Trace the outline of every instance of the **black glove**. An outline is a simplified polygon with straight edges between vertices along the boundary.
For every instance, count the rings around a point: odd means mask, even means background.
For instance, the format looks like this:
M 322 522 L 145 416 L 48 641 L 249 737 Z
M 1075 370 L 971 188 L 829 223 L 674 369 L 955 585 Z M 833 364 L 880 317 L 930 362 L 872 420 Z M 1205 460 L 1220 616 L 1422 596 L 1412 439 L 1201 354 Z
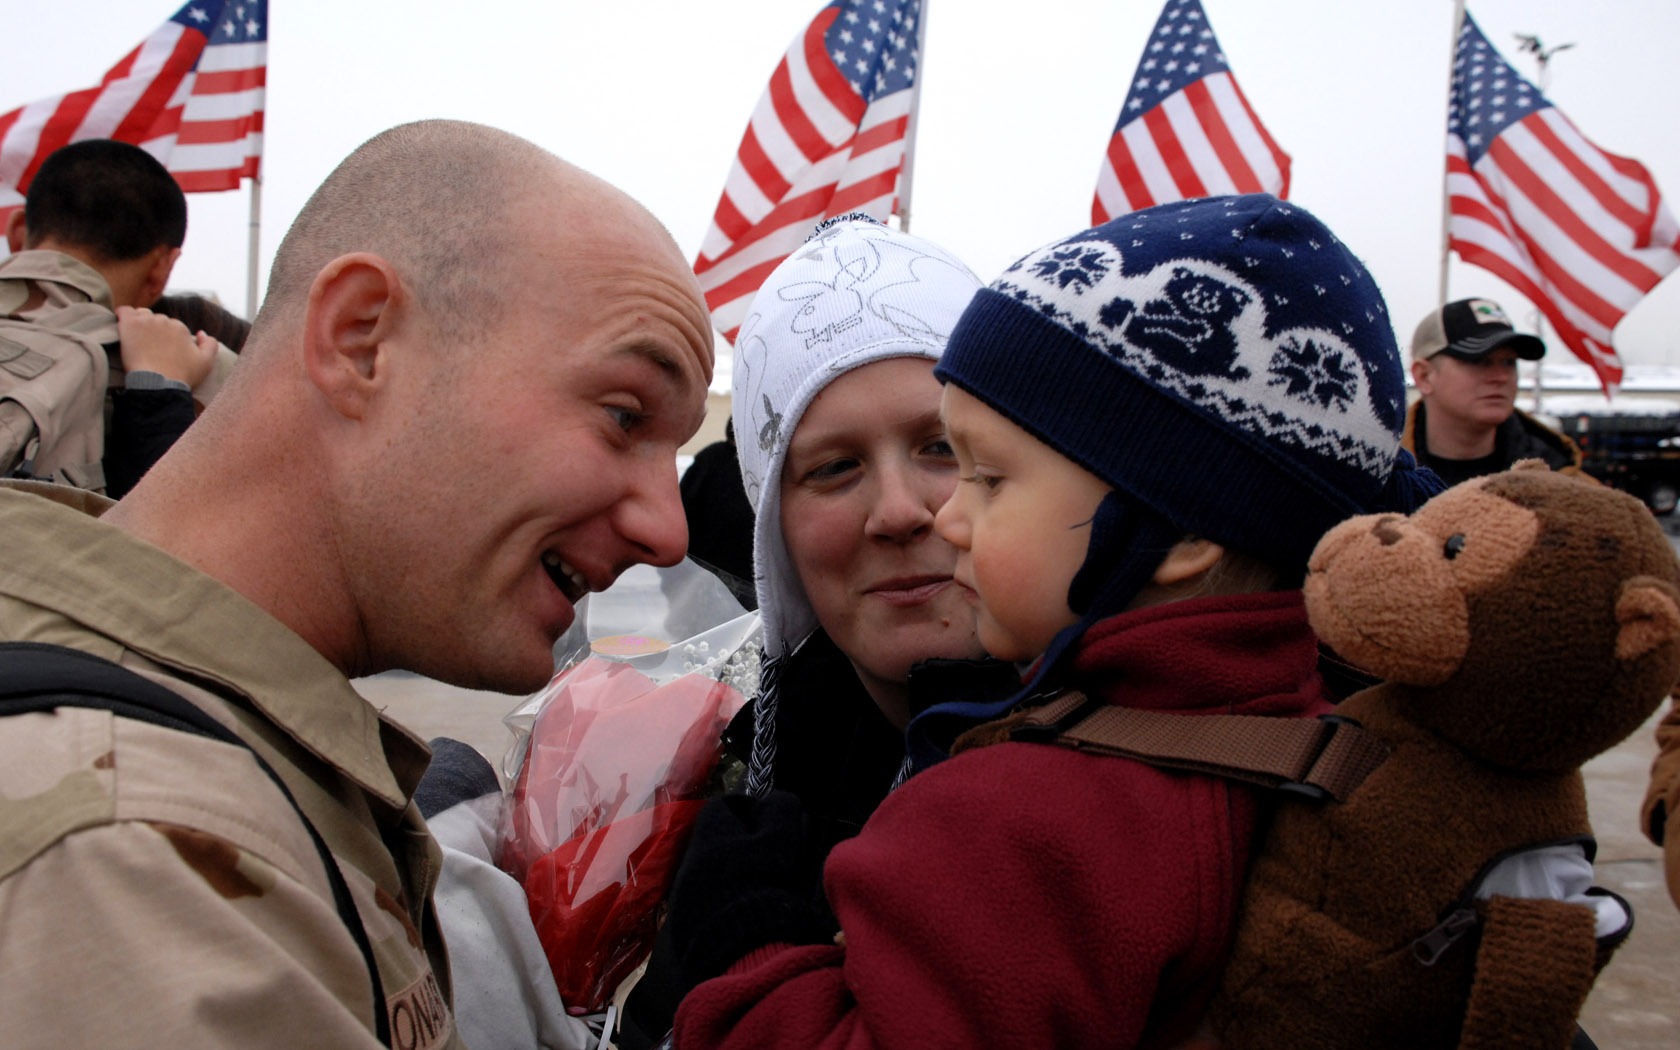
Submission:
M 809 848 L 799 798 L 785 791 L 772 791 L 763 798 L 729 794 L 712 799 L 702 809 L 669 896 L 669 924 L 673 944 L 687 988 L 723 973 L 740 958 L 765 945 L 776 943 L 816 944 L 831 941 L 834 929 L 813 897 L 820 892 L 820 864 Z
M 445 737 L 438 737 L 428 741 L 433 755 L 415 790 L 414 800 L 424 817 L 430 819 L 459 803 L 501 790 L 493 765 L 475 749 L 461 741 Z

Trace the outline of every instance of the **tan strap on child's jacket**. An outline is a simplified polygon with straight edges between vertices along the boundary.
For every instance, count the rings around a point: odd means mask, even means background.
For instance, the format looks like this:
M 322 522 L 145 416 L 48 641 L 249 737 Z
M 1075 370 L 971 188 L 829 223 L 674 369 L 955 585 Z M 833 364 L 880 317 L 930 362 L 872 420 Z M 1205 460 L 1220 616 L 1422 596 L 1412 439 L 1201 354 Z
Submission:
M 1008 739 L 1051 744 L 1094 753 L 1129 758 L 1156 766 L 1217 775 L 1291 793 L 1343 801 L 1389 755 L 1387 745 L 1355 721 L 1328 713 L 1316 719 L 1214 714 L 1195 715 L 1139 710 L 1100 703 L 1079 692 L 1068 692 L 1045 704 L 1010 717 L 1006 729 Z

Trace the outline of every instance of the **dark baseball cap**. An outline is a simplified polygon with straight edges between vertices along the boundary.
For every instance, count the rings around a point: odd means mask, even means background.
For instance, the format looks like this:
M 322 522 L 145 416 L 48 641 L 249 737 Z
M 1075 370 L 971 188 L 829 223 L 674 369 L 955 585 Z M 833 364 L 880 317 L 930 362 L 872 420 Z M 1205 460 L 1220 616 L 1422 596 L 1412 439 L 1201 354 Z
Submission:
M 1411 344 L 1412 360 L 1426 360 L 1446 351 L 1462 357 L 1478 357 L 1500 347 L 1510 347 L 1524 360 L 1539 360 L 1545 355 L 1545 344 L 1537 336 L 1517 332 L 1504 311 L 1497 303 L 1486 299 L 1463 299 L 1446 304 L 1427 316 L 1416 329 Z

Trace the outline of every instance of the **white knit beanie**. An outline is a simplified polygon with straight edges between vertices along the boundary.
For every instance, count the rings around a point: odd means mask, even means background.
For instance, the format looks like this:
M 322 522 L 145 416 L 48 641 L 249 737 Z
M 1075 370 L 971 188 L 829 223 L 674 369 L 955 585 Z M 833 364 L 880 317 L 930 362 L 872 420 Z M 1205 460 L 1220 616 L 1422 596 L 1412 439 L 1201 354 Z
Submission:
M 838 377 L 871 362 L 903 356 L 938 361 L 954 323 L 982 284 L 956 257 L 927 241 L 890 228 L 864 215 L 845 216 L 825 222 L 801 248 L 780 263 L 759 288 L 733 347 L 733 412 L 744 488 L 755 510 L 754 573 L 763 626 L 766 677 L 759 701 L 761 727 L 774 717 L 774 675 L 768 669 L 804 642 L 817 628 L 816 616 L 787 551 L 780 523 L 780 481 L 790 439 L 815 395 Z M 771 742 L 761 730 L 759 743 Z

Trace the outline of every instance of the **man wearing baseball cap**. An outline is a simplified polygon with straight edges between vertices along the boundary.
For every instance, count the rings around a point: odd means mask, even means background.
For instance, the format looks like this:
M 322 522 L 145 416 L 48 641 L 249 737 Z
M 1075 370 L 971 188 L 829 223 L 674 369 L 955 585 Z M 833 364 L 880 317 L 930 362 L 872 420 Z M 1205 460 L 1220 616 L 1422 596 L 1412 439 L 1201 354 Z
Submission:
M 1515 408 L 1518 359 L 1540 360 L 1546 347 L 1537 336 L 1516 331 L 1502 308 L 1492 300 L 1471 298 L 1448 303 L 1428 315 L 1418 326 L 1411 342 L 1411 374 L 1420 397 L 1410 410 L 1402 442 L 1423 465 L 1433 470 L 1449 485 L 1506 469 L 1520 459 L 1540 458 L 1557 470 L 1580 473 L 1581 450 L 1569 439 Z

